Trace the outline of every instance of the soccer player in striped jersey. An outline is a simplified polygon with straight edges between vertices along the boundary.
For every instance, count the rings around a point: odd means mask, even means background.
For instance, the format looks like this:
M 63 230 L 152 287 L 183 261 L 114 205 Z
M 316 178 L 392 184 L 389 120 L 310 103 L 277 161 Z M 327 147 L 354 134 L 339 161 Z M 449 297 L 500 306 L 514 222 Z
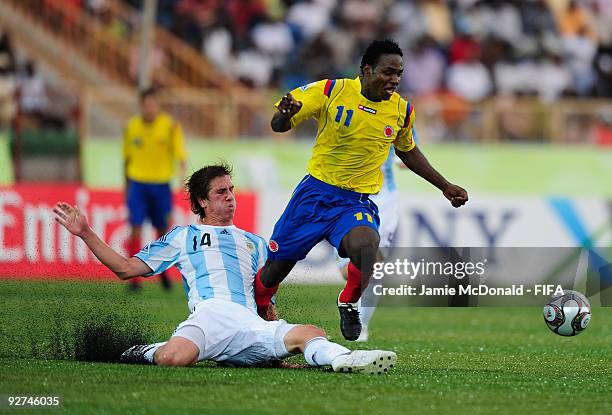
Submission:
M 265 242 L 263 238 L 233 226 L 236 204 L 230 168 L 224 165 L 211 165 L 196 171 L 190 178 L 187 184 L 192 211 L 200 217 L 199 223 L 176 227 L 157 240 L 148 244 L 137 254 L 130 258 L 123 257 L 101 240 L 90 227 L 86 218 L 77 208 L 61 202 L 54 208 L 56 220 L 70 232 L 83 240 L 98 259 L 121 279 L 125 280 L 141 275 L 149 276 L 161 273 L 175 264 L 182 273 L 184 289 L 191 315 L 177 327 L 169 341 L 147 345 L 135 345 L 123 353 L 121 360 L 126 363 L 155 364 L 173 366 L 187 366 L 203 360 L 211 360 L 234 366 L 250 366 L 277 361 L 294 354 L 303 353 L 306 360 L 312 366 L 331 365 L 336 372 L 386 373 L 397 362 L 395 353 L 388 351 L 352 351 L 327 339 L 323 330 L 312 325 L 290 324 L 282 320 L 266 321 L 257 314 L 253 283 L 255 274 L 266 258 Z
M 271 121 L 272 130 L 284 133 L 308 118 L 315 118 L 318 123 L 318 131 L 311 159 L 308 164 L 308 173 L 296 188 L 283 214 L 276 224 L 268 246 L 268 259 L 263 269 L 257 274 L 256 283 L 258 306 L 265 310 L 281 282 L 289 273 L 298 260 L 302 260 L 319 241 L 325 239 L 338 250 L 339 256 L 350 258 L 347 282 L 338 299 L 342 333 L 347 340 L 356 340 L 362 331 L 356 304 L 371 275 L 379 243 L 378 227 L 379 223 L 378 209 L 369 196 L 380 191 L 383 180 L 381 167 L 388 156 L 390 146 L 394 145 L 395 153 L 408 168 L 437 187 L 455 208 L 467 203 L 468 193 L 462 188 L 449 182 L 433 168 L 415 144 L 412 134 L 415 117 L 414 107 L 396 93 L 403 70 L 402 51 L 394 41 L 373 41 L 365 51 L 361 63 L 361 76 L 354 79 L 323 80 L 302 86 L 285 95 L 275 106 L 277 110 Z

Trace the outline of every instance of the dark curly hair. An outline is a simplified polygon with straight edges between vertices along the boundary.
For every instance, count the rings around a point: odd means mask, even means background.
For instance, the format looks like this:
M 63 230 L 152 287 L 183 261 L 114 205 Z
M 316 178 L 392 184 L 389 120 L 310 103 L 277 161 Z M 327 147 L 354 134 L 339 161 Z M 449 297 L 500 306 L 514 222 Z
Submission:
M 375 40 L 368 46 L 363 55 L 360 66 L 361 71 L 362 75 L 365 65 L 369 65 L 373 68 L 376 66 L 381 55 L 388 54 L 394 54 L 403 57 L 403 53 L 401 49 L 398 44 L 394 41 L 390 39 L 386 39 L 382 40 Z
M 192 174 L 187 181 L 185 186 L 188 193 L 192 212 L 198 215 L 203 219 L 205 216 L 205 209 L 200 205 L 199 200 L 204 199 L 208 199 L 208 194 L 210 190 L 210 183 L 214 178 L 229 175 L 231 178 L 233 171 L 232 167 L 228 164 L 223 162 L 218 164 L 204 166 Z

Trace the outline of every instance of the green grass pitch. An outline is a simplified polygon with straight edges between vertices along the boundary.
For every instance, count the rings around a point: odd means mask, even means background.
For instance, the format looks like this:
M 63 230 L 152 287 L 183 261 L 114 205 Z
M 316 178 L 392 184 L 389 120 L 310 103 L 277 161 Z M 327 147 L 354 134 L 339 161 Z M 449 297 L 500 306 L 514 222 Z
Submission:
M 178 286 L 168 295 L 156 284 L 147 284 L 139 294 L 128 294 L 125 286 L 117 283 L 17 281 L 0 280 L 1 315 L 0 340 L 0 395 L 63 396 L 63 407 L 48 413 L 173 414 L 328 414 L 467 413 L 524 414 L 547 413 L 612 414 L 612 308 L 594 308 L 591 326 L 582 334 L 573 338 L 556 337 L 545 326 L 539 308 L 401 308 L 381 307 L 375 315 L 370 329 L 371 341 L 365 344 L 351 343 L 349 347 L 385 348 L 398 352 L 398 366 L 387 376 L 347 375 L 320 369 L 232 369 L 205 362 L 190 368 L 167 368 L 78 361 L 74 358 L 82 355 L 84 329 L 101 330 L 110 324 L 117 330 L 117 336 L 101 331 L 101 337 L 118 342 L 130 335 L 157 341 L 165 340 L 188 314 L 182 291 Z M 280 316 L 291 322 L 306 322 L 322 326 L 334 341 L 347 345 L 341 338 L 335 301 L 339 287 L 284 285 L 278 297 Z M 14 413 L 45 413 L 43 409 L 19 409 Z M 302 358 L 294 357 L 293 362 L 303 363 Z

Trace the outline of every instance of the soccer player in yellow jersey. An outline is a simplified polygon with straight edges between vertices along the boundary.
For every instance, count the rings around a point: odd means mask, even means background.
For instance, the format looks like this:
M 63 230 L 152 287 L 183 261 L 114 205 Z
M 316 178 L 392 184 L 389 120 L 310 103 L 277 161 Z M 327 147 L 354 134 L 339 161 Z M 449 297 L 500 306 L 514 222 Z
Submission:
M 130 255 L 134 255 L 141 250 L 141 229 L 144 222 L 148 217 L 160 237 L 168 231 L 172 204 L 172 195 L 170 183 L 174 177 L 177 161 L 180 166 L 180 179 L 185 177 L 186 153 L 181 125 L 168 114 L 162 112 L 155 88 L 149 88 L 140 93 L 141 114 L 130 119 L 124 131 L 123 152 L 125 167 L 126 191 L 126 201 L 129 213 L 130 234 L 127 246 Z M 169 289 L 172 285 L 164 272 L 161 276 L 163 287 Z M 134 279 L 131 288 L 139 288 L 139 283 Z
M 403 72 L 402 51 L 392 40 L 373 41 L 365 51 L 361 63 L 361 76 L 354 79 L 324 80 L 305 85 L 284 96 L 275 106 L 277 110 L 271 121 L 272 130 L 284 133 L 310 117 L 317 119 L 318 131 L 311 159 L 308 164 L 308 174 L 296 188 L 283 214 L 275 226 L 268 248 L 268 259 L 256 277 L 256 299 L 261 314 L 270 308 L 270 300 L 278 288 L 278 284 L 286 277 L 298 260 L 303 259 L 313 246 L 325 239 L 338 250 L 340 256 L 350 258 L 347 283 L 338 300 L 342 333 L 347 340 L 357 340 L 362 329 L 356 304 L 371 275 L 379 242 L 378 228 L 379 222 L 378 209 L 368 196 L 379 192 L 383 179 L 381 168 L 392 144 L 396 154 L 408 168 L 437 187 L 455 208 L 467 203 L 468 195 L 464 189 L 449 182 L 431 166 L 414 142 L 412 135 L 415 113 L 413 106 L 396 93 Z

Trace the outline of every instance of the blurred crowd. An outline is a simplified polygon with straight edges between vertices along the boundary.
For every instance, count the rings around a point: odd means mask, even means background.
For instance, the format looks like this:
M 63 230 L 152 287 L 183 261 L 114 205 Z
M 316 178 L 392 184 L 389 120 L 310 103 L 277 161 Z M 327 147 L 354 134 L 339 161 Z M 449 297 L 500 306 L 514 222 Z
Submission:
M 476 102 L 495 94 L 539 96 L 544 102 L 554 101 L 561 96 L 612 97 L 612 0 L 259 0 L 158 0 L 157 22 L 200 51 L 223 72 L 252 87 L 275 87 L 285 90 L 319 79 L 352 76 L 358 72 L 360 56 L 369 42 L 376 38 L 396 39 L 405 53 L 405 73 L 400 92 L 409 95 L 423 95 L 442 92 L 449 92 L 469 102 Z M 116 19 L 110 11 L 109 0 L 68 0 L 84 8 L 102 22 L 108 31 L 119 37 L 128 36 L 138 25 L 138 13 L 128 22 Z M 164 50 L 156 45 L 151 56 L 153 69 L 164 66 Z M 134 51 L 129 73 L 136 78 L 138 53 Z M 142 0 L 123 0 L 138 10 L 142 10 Z
M 17 113 L 21 115 L 20 119 L 27 125 L 49 127 L 60 129 L 64 128 L 65 119 L 54 113 L 49 99 L 47 83 L 36 67 L 34 62 L 16 51 L 9 34 L 0 30 L 0 129 L 10 127 Z
M 547 104 L 563 97 L 612 97 L 612 0 L 225 0 L 157 0 L 157 22 L 199 51 L 222 72 L 254 88 L 270 87 L 285 91 L 318 79 L 352 77 L 358 73 L 361 54 L 370 41 L 377 38 L 394 38 L 403 49 L 405 70 L 400 89 L 401 94 L 410 98 L 432 97 L 428 111 L 433 121 L 440 114 L 450 134 L 441 133 L 436 136 L 488 136 L 496 134 L 494 124 L 471 118 L 470 107 L 502 114 L 500 135 L 504 137 L 550 136 L 558 133 L 551 127 L 542 127 Z M 37 123 L 50 123 L 48 89 L 33 64 L 16 61 L 9 42 L 3 38 L 0 44 L 0 123 L 19 108 Z M 95 29 L 131 46 L 131 56 L 125 68 L 135 82 L 139 65 L 138 41 L 144 0 L 29 0 L 28 5 L 53 5 L 85 12 L 101 24 Z M 172 64 L 172 54 L 161 41 L 153 45 L 150 67 L 159 85 L 164 86 L 164 70 Z M 529 101 L 530 120 L 518 119 L 515 96 L 540 97 Z M 490 125 L 490 131 L 456 133 L 465 125 L 479 126 Z M 599 115 L 612 136 L 612 113 L 607 109 Z M 496 95 L 495 109 L 474 104 Z M 15 96 L 12 91 L 19 91 L 19 101 L 11 103 L 5 98 Z M 593 114 L 600 110 L 591 106 L 580 113 Z M 71 26 L 70 16 L 57 23 Z M 581 123 L 575 135 L 582 136 L 585 128 Z M 246 131 L 258 130 L 245 121 Z M 539 131 L 529 130 L 535 124 Z M 563 117 L 563 109 L 555 114 Z
M 448 91 L 474 103 L 493 94 L 536 95 L 544 101 L 552 101 L 561 96 L 612 96 L 612 0 L 249 0 L 158 0 L 158 22 L 199 50 L 221 70 L 254 87 L 272 86 L 287 89 L 321 78 L 352 76 L 358 72 L 360 54 L 373 38 L 387 37 L 396 39 L 405 52 L 405 74 L 400 91 L 411 96 Z M 126 0 L 137 8 L 143 7 L 140 0 Z M 89 0 L 90 3 L 103 4 L 105 0 Z
M 58 89 L 52 86 L 33 60 L 24 53 L 23 49 L 16 48 L 9 33 L 4 31 L 0 28 L 0 130 L 17 127 L 14 123 L 18 118 L 20 129 L 40 129 L 63 130 L 73 127 L 76 109 L 75 100 L 71 93 L 62 88 Z

